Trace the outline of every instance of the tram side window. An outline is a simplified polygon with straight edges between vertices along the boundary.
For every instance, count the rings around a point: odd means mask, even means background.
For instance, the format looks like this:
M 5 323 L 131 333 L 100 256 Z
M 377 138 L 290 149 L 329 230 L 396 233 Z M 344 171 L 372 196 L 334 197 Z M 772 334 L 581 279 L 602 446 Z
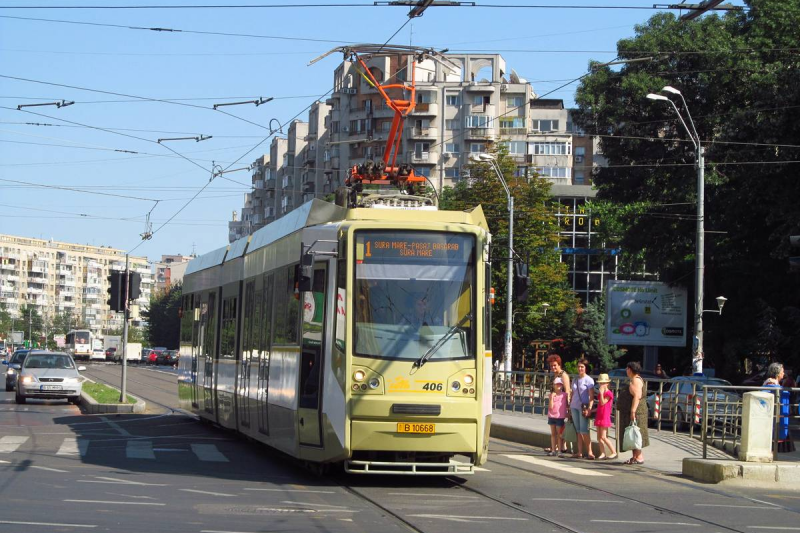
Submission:
M 180 346 L 189 346 L 192 342 L 192 326 L 193 318 L 192 295 L 184 295 L 181 308 L 182 315 L 180 321 Z
M 201 299 L 198 294 L 198 298 L 194 298 L 194 308 L 192 314 L 192 319 L 194 323 L 192 334 L 192 353 L 195 354 L 199 353 L 201 342 L 200 337 L 202 309 Z
M 339 245 L 339 258 L 337 262 L 337 284 L 336 307 L 336 321 L 335 344 L 339 350 L 345 351 L 346 347 L 346 294 L 347 272 L 347 266 L 346 245 L 343 239 Z
M 275 324 L 274 339 L 276 344 L 298 344 L 299 322 L 299 301 L 295 295 L 295 286 L 294 265 L 278 269 L 275 277 L 274 302 Z
M 231 297 L 223 300 L 222 326 L 221 333 L 220 358 L 231 359 L 235 357 L 235 336 L 237 301 L 237 297 Z
M 255 281 L 251 281 L 246 284 L 245 293 L 245 301 L 243 329 L 242 350 L 245 355 L 245 359 L 249 358 L 254 346 L 254 337 L 253 333 L 254 313 Z
M 484 349 L 490 352 L 492 348 L 491 341 L 492 317 L 492 303 L 490 297 L 490 290 L 492 286 L 491 268 L 491 264 L 487 262 L 485 266 L 485 291 L 486 295 L 485 302 L 484 333 Z
M 206 356 L 214 357 L 215 353 L 217 327 L 216 324 L 216 294 L 212 292 L 209 294 L 209 298 L 206 316 L 207 318 L 206 334 L 204 346 L 204 352 Z
M 264 275 L 264 288 L 256 293 L 256 304 L 258 307 L 258 333 L 259 347 L 264 357 L 268 358 L 270 345 L 273 340 L 272 329 L 272 313 L 274 308 L 271 304 L 273 297 L 273 290 L 274 274 Z

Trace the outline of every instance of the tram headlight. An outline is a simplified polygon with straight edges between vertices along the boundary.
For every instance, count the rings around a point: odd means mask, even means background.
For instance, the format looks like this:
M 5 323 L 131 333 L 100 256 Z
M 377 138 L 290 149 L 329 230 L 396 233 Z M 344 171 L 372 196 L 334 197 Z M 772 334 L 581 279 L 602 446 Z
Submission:
M 460 390 L 461 386 L 461 384 L 457 381 L 453 381 L 451 385 L 451 389 L 455 392 L 457 392 Z
M 467 385 L 471 385 L 474 381 L 474 379 L 472 375 L 466 374 L 463 378 L 464 383 Z
M 355 382 L 352 386 L 352 390 L 356 391 L 359 390 L 359 385 L 356 383 Z
M 370 389 L 377 389 L 380 385 L 380 380 L 374 377 L 369 380 L 368 384 Z
M 353 375 L 353 379 L 358 382 L 359 382 L 363 381 L 366 377 L 366 373 L 362 370 L 356 370 Z

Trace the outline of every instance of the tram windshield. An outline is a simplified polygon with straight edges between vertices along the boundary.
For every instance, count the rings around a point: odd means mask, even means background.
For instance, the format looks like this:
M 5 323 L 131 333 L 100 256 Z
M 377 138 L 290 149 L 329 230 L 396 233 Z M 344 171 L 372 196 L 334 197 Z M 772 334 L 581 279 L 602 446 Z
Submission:
M 355 325 L 355 351 L 357 355 L 386 359 L 417 360 L 428 352 L 427 361 L 473 358 L 475 338 L 475 238 L 470 234 L 413 231 L 360 231 L 356 233 Z

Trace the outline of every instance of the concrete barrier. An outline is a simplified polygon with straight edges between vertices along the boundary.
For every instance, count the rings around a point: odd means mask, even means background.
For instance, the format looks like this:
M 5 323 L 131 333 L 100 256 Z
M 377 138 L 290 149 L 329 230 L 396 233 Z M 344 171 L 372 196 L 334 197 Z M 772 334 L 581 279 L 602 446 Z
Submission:
M 739 480 L 746 482 L 763 482 L 773 486 L 777 485 L 783 488 L 791 488 L 796 490 L 800 484 L 800 465 L 793 463 L 747 463 L 734 460 L 718 460 L 695 458 L 683 458 L 683 475 L 702 482 L 715 484 Z
M 92 397 L 81 390 L 81 404 L 84 408 L 87 414 L 100 414 L 105 413 L 118 414 L 133 413 L 140 414 L 145 412 L 146 408 L 146 404 L 143 400 L 133 397 L 137 400 L 135 404 L 121 404 L 117 403 L 111 404 L 103 403 L 99 403 Z

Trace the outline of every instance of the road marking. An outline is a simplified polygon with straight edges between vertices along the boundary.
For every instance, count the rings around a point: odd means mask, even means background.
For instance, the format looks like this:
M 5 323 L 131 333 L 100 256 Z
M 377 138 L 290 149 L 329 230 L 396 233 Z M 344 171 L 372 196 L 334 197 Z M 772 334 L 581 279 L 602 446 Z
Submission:
M 201 532 L 199 533 L 252 533 L 250 532 L 245 532 L 222 530 L 201 530 Z
M 210 444 L 193 444 L 190 445 L 192 450 L 201 461 L 216 462 L 228 462 L 228 459 L 217 449 L 216 445 Z
M 612 477 L 612 475 L 588 469 L 569 466 L 560 462 L 538 459 L 532 456 L 524 455 L 505 454 L 504 457 L 529 463 L 536 466 L 540 466 L 562 471 L 575 475 L 594 477 Z
M 105 417 L 100 418 L 111 427 L 117 431 L 120 435 L 127 436 L 132 436 L 132 434 L 130 433 L 121 426 L 115 422 Z
M 92 503 L 103 504 L 126 505 L 136 505 L 159 506 L 165 506 L 165 503 L 142 502 L 120 501 L 114 501 L 92 500 L 64 499 L 63 502 L 78 503 Z
M 568 501 L 570 502 L 589 503 L 606 503 L 621 504 L 626 502 L 614 500 L 583 499 L 574 499 L 570 498 Z M 566 501 L 564 498 L 532 498 L 531 501 L 559 501 L 563 502 Z
M 38 469 L 42 470 L 55 472 L 62 473 L 67 473 L 70 471 L 53 468 L 41 466 L 31 465 L 30 468 Z
M 800 527 L 791 527 L 769 526 L 747 526 L 748 529 L 772 530 L 795 531 L 800 531 Z
M 282 501 L 280 502 L 292 505 L 296 505 L 314 507 L 324 507 L 334 509 L 347 509 L 347 507 L 345 506 L 316 503 L 311 503 L 291 501 Z
M 591 520 L 591 522 L 596 523 L 608 523 L 631 524 L 636 524 L 659 525 L 674 525 L 690 527 L 700 527 L 700 524 L 687 523 L 683 522 L 671 522 L 649 521 L 640 521 L 636 520 L 632 521 L 618 520 L 607 520 L 597 519 L 595 520 Z
M 288 492 L 305 493 L 328 494 L 336 494 L 336 491 L 311 490 L 297 489 L 282 489 L 260 488 L 245 488 L 242 490 L 249 491 L 255 491 L 278 492 Z
M 130 485 L 151 486 L 170 486 L 167 484 L 158 484 L 141 482 L 116 478 L 106 477 L 96 477 L 96 480 L 77 480 L 78 482 L 91 483 L 99 483 L 122 484 Z
M 85 439 L 69 438 L 65 438 L 56 455 L 81 456 L 81 457 L 85 456 L 88 449 L 89 441 Z
M 191 489 L 178 489 L 181 491 L 194 493 L 211 495 L 218 496 L 230 497 L 234 497 L 237 495 L 233 494 L 232 494 L 216 492 L 197 490 Z
M 0 460 L 0 463 L 5 464 L 10 464 L 10 461 Z
M 481 467 L 473 467 L 473 471 L 480 472 L 492 472 L 490 471 L 492 470 Z
M 705 507 L 733 508 L 752 509 L 762 509 L 775 510 L 775 507 L 761 506 L 734 505 L 726 504 L 709 504 L 699 503 L 694 506 Z
M 463 495 L 450 495 L 434 494 L 412 493 L 388 493 L 388 495 L 402 496 L 421 497 L 429 497 L 437 498 L 444 497 L 449 498 L 472 499 L 479 499 L 478 497 Z M 574 501 L 573 499 L 569 501 Z M 563 499 L 560 500 L 563 501 Z
M 153 445 L 152 441 L 128 441 L 126 448 L 126 457 L 130 459 L 145 459 L 149 460 L 156 459 L 153 450 Z
M 407 515 L 411 517 L 428 518 L 434 518 L 458 522 L 471 522 L 477 520 L 501 520 L 524 521 L 529 521 L 525 518 L 503 517 L 473 516 L 453 515 L 423 514 Z
M 30 438 L 26 436 L 6 436 L 1 438 L 0 439 L 0 453 L 12 453 L 17 449 Z
M 62 523 L 54 523 L 32 522 L 14 521 L 0 520 L 0 524 L 23 525 L 35 525 L 39 526 L 62 527 L 85 528 L 96 528 L 97 525 L 80 524 Z

